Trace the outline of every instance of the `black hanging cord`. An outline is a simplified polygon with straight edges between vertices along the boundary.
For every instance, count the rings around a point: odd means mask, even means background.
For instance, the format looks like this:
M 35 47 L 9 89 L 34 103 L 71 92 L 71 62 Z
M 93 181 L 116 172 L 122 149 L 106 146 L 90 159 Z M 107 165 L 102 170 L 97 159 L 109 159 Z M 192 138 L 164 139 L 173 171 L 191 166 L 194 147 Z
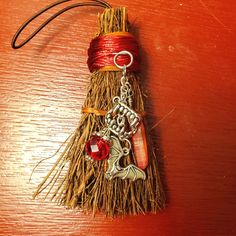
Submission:
M 62 9 L 53 15 L 49 18 L 41 25 L 30 35 L 27 38 L 17 45 L 16 42 L 21 33 L 32 21 L 45 12 L 54 7 L 63 3 L 68 2 L 73 0 L 60 0 L 42 9 L 34 15 L 27 20 L 17 31 L 13 37 L 11 44 L 12 48 L 15 49 L 21 48 L 23 46 L 27 43 L 35 36 L 49 23 L 54 19 L 65 12 L 73 8 L 85 6 L 89 6 L 107 8 L 111 8 L 110 4 L 102 0 L 91 0 L 87 2 L 77 3 L 73 4 Z

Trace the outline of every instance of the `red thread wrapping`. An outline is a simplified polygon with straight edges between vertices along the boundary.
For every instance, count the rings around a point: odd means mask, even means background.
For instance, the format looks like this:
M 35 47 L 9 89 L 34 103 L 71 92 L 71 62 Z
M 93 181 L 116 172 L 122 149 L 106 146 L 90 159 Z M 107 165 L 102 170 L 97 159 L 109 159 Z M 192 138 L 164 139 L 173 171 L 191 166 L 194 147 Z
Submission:
M 139 50 L 137 42 L 134 37 L 130 34 L 125 35 L 107 34 L 108 35 L 100 36 L 95 38 L 91 41 L 90 46 L 88 50 L 88 58 L 87 62 L 90 72 L 98 70 L 106 66 L 114 66 L 114 54 L 124 50 L 128 51 L 132 54 L 134 59 L 133 63 L 127 70 L 136 72 L 140 70 L 140 63 Z M 129 64 L 130 60 L 129 55 L 119 55 L 117 58 L 117 62 L 120 66 Z

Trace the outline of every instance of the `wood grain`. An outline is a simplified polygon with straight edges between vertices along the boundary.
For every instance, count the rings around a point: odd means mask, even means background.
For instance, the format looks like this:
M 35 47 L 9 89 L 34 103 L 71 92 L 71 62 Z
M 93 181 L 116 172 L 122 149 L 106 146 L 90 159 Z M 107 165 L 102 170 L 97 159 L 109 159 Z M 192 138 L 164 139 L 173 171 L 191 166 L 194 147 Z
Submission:
M 144 89 L 148 95 L 146 103 L 151 134 L 162 162 L 161 170 L 168 199 L 167 209 L 159 214 L 112 219 L 99 215 L 94 218 L 76 211 L 67 210 L 48 201 L 30 199 L 32 193 L 43 176 L 47 173 L 55 158 L 45 161 L 37 170 L 29 184 L 28 180 L 31 172 L 36 163 L 44 157 L 50 157 L 77 126 L 88 82 L 89 73 L 86 65 L 88 44 L 97 31 L 96 14 L 98 9 L 75 9 L 59 17 L 22 49 L 14 50 L 10 47 L 11 38 L 22 22 L 38 10 L 54 1 L 48 0 L 13 0 L 0 2 L 0 16 L 0 121 L 1 138 L 0 147 L 0 235 L 163 235 L 235 235 L 236 204 L 235 200 L 236 190 L 236 155 L 235 64 L 235 22 L 234 17 L 236 5 L 234 1 L 207 0 L 189 1 L 167 0 L 147 1 L 135 0 L 128 2 L 124 0 L 115 0 L 110 3 L 114 6 L 127 6 L 134 33 L 139 40 L 142 50 L 143 68 L 142 73 Z M 31 29 L 26 31 L 25 35 L 59 8 L 51 11 L 32 25 Z

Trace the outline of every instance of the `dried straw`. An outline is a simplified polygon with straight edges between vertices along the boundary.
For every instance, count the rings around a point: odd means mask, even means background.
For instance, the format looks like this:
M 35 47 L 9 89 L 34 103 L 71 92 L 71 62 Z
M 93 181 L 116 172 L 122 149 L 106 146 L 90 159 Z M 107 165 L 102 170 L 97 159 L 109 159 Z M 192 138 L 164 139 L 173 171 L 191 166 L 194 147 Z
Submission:
M 104 123 L 104 117 L 89 113 L 84 113 L 82 116 L 78 127 L 69 141 L 64 151 L 59 158 L 43 181 L 38 187 L 33 197 L 35 197 L 45 190 L 45 197 L 50 195 L 51 199 L 70 208 L 76 208 L 81 209 L 85 212 L 92 212 L 93 216 L 98 211 L 102 211 L 108 216 L 125 215 L 129 214 L 134 215 L 147 212 L 151 212 L 155 213 L 164 206 L 164 196 L 161 185 L 159 175 L 156 156 L 152 150 L 149 153 L 149 165 L 146 170 L 147 179 L 132 181 L 128 179 L 124 180 L 117 178 L 108 181 L 105 177 L 105 173 L 107 169 L 107 161 L 93 161 L 95 162 L 86 161 L 84 148 L 86 142 L 94 131 L 102 130 Z M 89 107 L 108 111 L 112 106 L 112 98 L 119 94 L 121 72 L 101 71 L 97 71 L 91 74 L 91 79 L 86 98 L 84 103 L 84 107 Z M 128 21 L 125 7 L 124 8 L 106 9 L 103 13 L 99 15 L 100 35 L 113 32 L 128 31 Z M 144 106 L 140 89 L 138 76 L 134 73 L 129 72 L 128 76 L 134 92 L 134 110 L 140 113 L 144 113 Z M 132 153 L 130 156 L 126 157 L 121 161 L 124 166 L 130 163 L 135 163 Z M 64 168 L 69 165 L 65 174 Z

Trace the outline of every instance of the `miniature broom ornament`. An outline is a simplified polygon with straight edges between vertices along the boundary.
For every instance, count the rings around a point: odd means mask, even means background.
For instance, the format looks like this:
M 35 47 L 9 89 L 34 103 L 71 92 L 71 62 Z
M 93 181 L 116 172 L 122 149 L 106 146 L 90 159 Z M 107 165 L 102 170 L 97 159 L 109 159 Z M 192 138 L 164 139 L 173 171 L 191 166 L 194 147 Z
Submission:
M 45 8 L 30 19 L 21 27 L 13 38 L 12 47 L 19 48 L 25 44 L 31 39 L 45 26 L 56 17 L 69 9 L 80 6 L 95 6 L 105 8 L 103 12 L 98 15 L 99 27 L 99 34 L 91 42 L 88 51 L 88 66 L 91 73 L 90 83 L 82 111 L 81 119 L 78 126 L 63 152 L 50 171 L 39 186 L 34 194 L 34 198 L 40 194 L 50 195 L 51 199 L 70 208 L 77 208 L 94 215 L 98 211 L 104 212 L 108 216 L 125 215 L 129 214 L 133 215 L 148 212 L 156 212 L 164 207 L 164 196 L 160 181 L 156 157 L 146 136 L 144 116 L 145 114 L 142 93 L 140 89 L 138 73 L 140 69 L 141 58 L 139 54 L 137 41 L 133 35 L 129 33 L 127 14 L 125 7 L 113 8 L 104 1 L 89 1 L 68 6 L 51 17 L 20 45 L 16 45 L 16 40 L 23 29 L 34 19 L 52 7 L 68 1 L 57 2 Z M 67 164 L 69 169 L 63 170 Z

